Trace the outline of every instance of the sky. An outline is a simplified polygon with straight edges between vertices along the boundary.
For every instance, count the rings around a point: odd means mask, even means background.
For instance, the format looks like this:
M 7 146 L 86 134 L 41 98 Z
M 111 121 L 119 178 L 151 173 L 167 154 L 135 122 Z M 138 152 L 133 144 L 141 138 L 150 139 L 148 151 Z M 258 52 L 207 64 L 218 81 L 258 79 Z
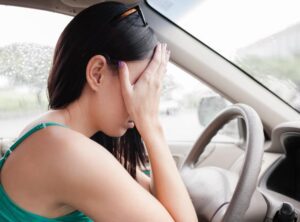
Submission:
M 47 11 L 38 10 L 23 8 L 8 6 L 0 6 L 0 28 L 1 32 L 0 37 L 0 46 L 6 45 L 15 42 L 32 42 L 54 47 L 60 34 L 71 19 L 72 17 L 56 13 L 47 12 Z

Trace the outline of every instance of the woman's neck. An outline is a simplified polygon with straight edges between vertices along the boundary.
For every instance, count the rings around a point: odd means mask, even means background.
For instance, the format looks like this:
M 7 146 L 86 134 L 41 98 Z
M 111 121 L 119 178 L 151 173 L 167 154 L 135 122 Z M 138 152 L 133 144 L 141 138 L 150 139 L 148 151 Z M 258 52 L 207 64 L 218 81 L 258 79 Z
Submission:
M 98 130 L 97 129 L 94 125 L 92 119 L 91 121 L 91 116 L 86 108 L 89 107 L 87 104 L 82 104 L 85 102 L 76 100 L 65 108 L 57 110 L 53 110 L 48 113 L 48 116 L 46 113 L 45 119 L 48 119 L 59 122 L 78 132 L 79 132 L 88 137 L 90 137 L 95 134 Z

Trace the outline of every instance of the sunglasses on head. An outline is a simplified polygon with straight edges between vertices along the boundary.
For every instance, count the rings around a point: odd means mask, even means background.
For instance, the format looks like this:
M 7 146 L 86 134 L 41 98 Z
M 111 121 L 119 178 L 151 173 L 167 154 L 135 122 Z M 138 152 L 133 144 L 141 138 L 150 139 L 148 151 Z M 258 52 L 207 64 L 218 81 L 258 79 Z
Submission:
M 145 22 L 145 18 L 141 9 L 139 5 L 137 5 L 135 6 L 130 8 L 118 15 L 114 17 L 111 21 L 112 23 L 115 22 L 119 22 L 127 17 L 136 13 L 138 13 L 139 16 L 142 20 L 144 26 L 147 26 L 148 25 L 146 21 Z

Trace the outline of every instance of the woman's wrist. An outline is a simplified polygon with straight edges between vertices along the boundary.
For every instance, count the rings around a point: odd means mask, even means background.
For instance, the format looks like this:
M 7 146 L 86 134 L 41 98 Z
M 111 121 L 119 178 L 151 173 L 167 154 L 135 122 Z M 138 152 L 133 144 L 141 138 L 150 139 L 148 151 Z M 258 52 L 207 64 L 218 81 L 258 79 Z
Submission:
M 143 139 L 145 140 L 147 137 L 159 134 L 163 135 L 163 129 L 159 119 L 148 119 L 144 118 L 144 119 L 140 121 L 136 124 L 137 126 L 137 128 Z

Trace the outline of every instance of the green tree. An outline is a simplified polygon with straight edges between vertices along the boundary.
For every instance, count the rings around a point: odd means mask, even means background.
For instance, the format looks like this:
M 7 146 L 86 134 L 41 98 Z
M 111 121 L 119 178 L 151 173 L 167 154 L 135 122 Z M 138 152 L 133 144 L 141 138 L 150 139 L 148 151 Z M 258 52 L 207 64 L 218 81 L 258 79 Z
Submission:
M 300 89 L 300 54 L 295 54 L 288 57 L 261 57 L 252 55 L 236 58 L 236 62 L 240 67 L 253 76 L 259 79 L 263 79 L 268 75 L 276 77 L 279 79 L 289 79 L 298 85 Z
M 53 49 L 54 48 L 33 43 L 14 43 L 0 48 L 0 75 L 7 77 L 11 81 L 13 85 L 17 85 L 22 86 L 26 85 L 36 92 L 37 103 L 42 104 L 41 96 L 44 91 L 46 84 L 47 78 L 52 60 L 53 53 Z

